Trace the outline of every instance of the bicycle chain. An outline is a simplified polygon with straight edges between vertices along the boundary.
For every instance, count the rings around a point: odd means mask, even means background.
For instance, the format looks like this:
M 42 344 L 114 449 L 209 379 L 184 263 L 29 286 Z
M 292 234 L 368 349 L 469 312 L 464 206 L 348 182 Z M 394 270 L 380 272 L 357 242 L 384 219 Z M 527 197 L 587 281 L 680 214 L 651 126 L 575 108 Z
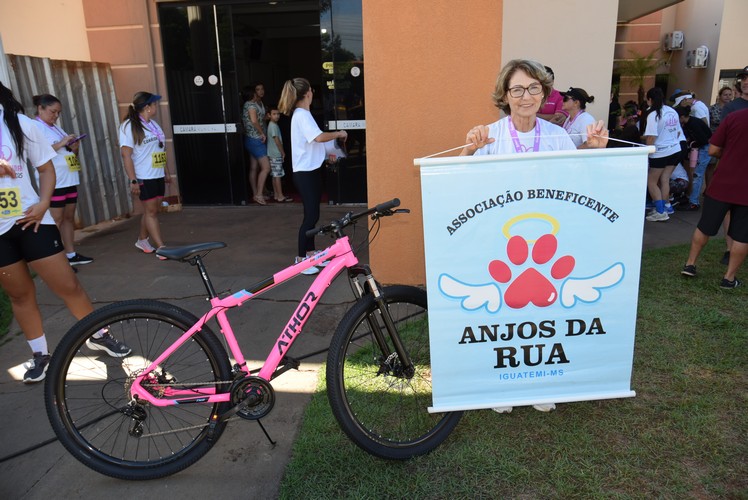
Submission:
M 138 437 L 138 439 L 146 438 L 155 437 L 163 435 L 176 433 L 196 429 L 200 429 L 204 428 L 209 425 L 209 421 L 204 424 L 199 425 L 166 431 L 164 431 L 148 434 L 144 434 Z M 225 422 L 227 423 L 231 421 L 238 420 L 241 418 L 237 416 L 229 418 Z

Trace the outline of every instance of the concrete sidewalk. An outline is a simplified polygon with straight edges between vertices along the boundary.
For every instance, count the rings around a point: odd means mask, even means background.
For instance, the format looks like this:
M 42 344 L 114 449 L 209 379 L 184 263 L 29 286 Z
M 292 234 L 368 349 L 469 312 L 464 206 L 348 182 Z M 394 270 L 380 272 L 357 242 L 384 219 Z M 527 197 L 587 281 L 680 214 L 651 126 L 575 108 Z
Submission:
M 324 353 L 305 360 L 298 371 L 292 371 L 275 380 L 276 406 L 263 422 L 276 445 L 272 447 L 254 421 L 232 421 L 218 443 L 204 458 L 184 471 L 158 481 L 130 482 L 105 477 L 81 465 L 57 442 L 0 463 L 0 498 L 37 499 L 85 497 L 165 495 L 181 498 L 216 496 L 223 498 L 275 498 L 304 410 L 317 383 L 317 369 L 325 357 Z M 190 208 L 160 216 L 165 242 L 172 245 L 218 240 L 226 242 L 229 247 L 212 253 L 205 262 L 218 293 L 241 290 L 291 263 L 295 250 L 296 233 L 302 210 L 299 204 L 269 206 Z M 93 230 L 86 230 L 76 249 L 96 259 L 91 265 L 79 266 L 78 276 L 97 308 L 124 299 L 151 298 L 173 303 L 199 315 L 206 310 L 203 286 L 193 267 L 143 254 L 134 247 L 140 217 L 129 220 L 101 224 Z M 53 438 L 43 401 L 43 384 L 25 385 L 20 382 L 24 370 L 21 364 L 30 357 L 28 345 L 14 322 L 7 339 L 0 349 L 0 443 L 0 458 Z M 263 360 L 312 278 L 303 276 L 241 308 L 229 317 L 247 358 Z M 326 348 L 341 317 L 353 300 L 345 278 L 337 279 L 291 351 L 295 357 Z M 699 217 L 698 213 L 675 213 L 667 223 L 645 222 L 644 249 L 688 243 Z M 51 349 L 75 321 L 58 298 L 40 284 L 37 292 Z M 323 206 L 321 221 L 327 221 L 356 208 Z M 366 234 L 359 230 L 354 240 L 359 242 Z M 364 262 L 368 255 L 358 255 Z

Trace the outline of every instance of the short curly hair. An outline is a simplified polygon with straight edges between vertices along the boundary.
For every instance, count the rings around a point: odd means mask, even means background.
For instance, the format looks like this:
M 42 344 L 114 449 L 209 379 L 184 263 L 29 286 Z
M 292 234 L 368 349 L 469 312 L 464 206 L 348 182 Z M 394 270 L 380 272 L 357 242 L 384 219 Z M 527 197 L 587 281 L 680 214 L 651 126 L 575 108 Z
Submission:
M 509 82 L 516 71 L 520 70 L 525 72 L 530 77 L 537 80 L 543 86 L 543 98 L 541 102 L 541 108 L 552 91 L 553 85 L 553 77 L 548 73 L 543 65 L 535 61 L 523 59 L 515 59 L 508 62 L 502 69 L 498 76 L 492 98 L 497 108 L 509 114 L 509 105 L 506 98 L 509 86 Z

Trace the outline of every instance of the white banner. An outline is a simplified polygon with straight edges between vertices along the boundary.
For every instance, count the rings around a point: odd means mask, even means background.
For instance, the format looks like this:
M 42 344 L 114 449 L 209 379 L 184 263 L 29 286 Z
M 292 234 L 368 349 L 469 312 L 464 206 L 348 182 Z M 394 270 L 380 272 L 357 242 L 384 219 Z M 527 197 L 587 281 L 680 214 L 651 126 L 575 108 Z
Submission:
M 456 157 L 418 160 L 421 169 L 433 390 L 433 407 L 428 410 L 436 412 L 627 397 L 635 396 L 631 386 L 647 171 L 648 148 L 622 148 L 602 150 L 537 153 L 478 157 Z

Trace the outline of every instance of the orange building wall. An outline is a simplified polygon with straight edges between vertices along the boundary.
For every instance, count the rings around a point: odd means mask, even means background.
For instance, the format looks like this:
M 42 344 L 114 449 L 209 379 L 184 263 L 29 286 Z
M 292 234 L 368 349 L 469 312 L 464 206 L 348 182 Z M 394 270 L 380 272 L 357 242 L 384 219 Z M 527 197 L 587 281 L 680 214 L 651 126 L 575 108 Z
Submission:
M 370 250 L 370 261 L 378 279 L 385 283 L 424 284 L 425 280 L 423 236 L 419 170 L 412 164 L 414 159 L 464 144 L 467 130 L 475 125 L 495 121 L 499 115 L 490 98 L 500 65 L 503 0 L 474 0 L 464 3 L 447 0 L 434 0 L 427 2 L 404 2 L 400 0 L 363 0 L 364 51 L 366 68 L 365 94 L 366 98 L 368 197 L 370 206 L 398 196 L 411 213 L 384 220 L 379 235 Z

